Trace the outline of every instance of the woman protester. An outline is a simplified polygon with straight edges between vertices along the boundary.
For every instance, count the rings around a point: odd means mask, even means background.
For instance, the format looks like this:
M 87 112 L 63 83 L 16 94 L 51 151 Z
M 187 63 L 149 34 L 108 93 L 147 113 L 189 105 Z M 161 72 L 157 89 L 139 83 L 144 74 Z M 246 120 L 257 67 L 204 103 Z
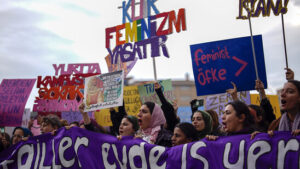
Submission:
M 172 138 L 172 146 L 175 146 L 192 142 L 199 140 L 198 133 L 198 132 L 195 128 L 191 123 L 184 122 L 182 123 L 178 123 L 175 127 Z
M 124 136 L 135 136 L 136 132 L 139 130 L 138 119 L 134 116 L 129 115 L 125 115 L 125 116 L 122 120 L 119 127 L 119 134 L 121 134 L 117 137 L 120 139 Z
M 292 131 L 293 136 L 294 135 L 299 135 L 300 131 L 300 81 L 296 80 L 289 80 L 289 81 L 285 83 L 283 88 L 281 91 L 281 111 L 283 112 L 282 116 L 278 119 L 273 121 L 271 125 L 269 126 L 269 130 L 274 131 L 274 130 L 283 131 Z
M 166 120 L 163 111 L 158 104 L 151 102 L 145 102 L 141 107 L 139 112 L 138 115 L 138 121 L 140 128 L 138 132 L 137 137 L 141 137 L 141 138 L 149 143 L 168 147 L 171 147 L 172 143 L 171 142 L 172 132 L 171 132 L 167 130 L 163 127 L 166 122 Z
M 223 114 L 222 117 L 223 130 L 227 136 L 243 134 L 250 134 L 255 131 L 254 122 L 253 118 L 250 113 L 250 111 L 248 107 L 245 103 L 242 102 L 237 100 L 238 101 L 229 102 L 226 106 Z M 209 140 L 215 140 L 219 137 L 218 136 L 208 135 L 206 138 Z
M 264 84 L 260 80 L 256 80 L 255 83 L 255 89 L 259 92 L 260 98 L 260 106 L 255 105 L 251 104 L 248 107 L 248 108 L 253 119 L 255 124 L 256 133 L 261 132 L 266 132 L 270 123 L 275 119 L 275 115 L 274 115 L 272 106 L 270 103 L 270 102 L 266 96 L 264 88 Z M 232 89 L 227 89 L 229 90 L 225 91 L 231 95 L 233 100 L 235 101 L 239 100 L 237 96 L 237 89 L 236 85 L 232 82 L 231 82 L 234 88 Z
M 161 108 L 163 111 L 165 117 L 167 117 L 166 120 L 166 126 L 165 128 L 170 131 L 173 132 L 175 125 L 180 122 L 180 120 L 177 116 L 177 109 L 174 109 L 177 108 L 177 104 L 175 101 L 174 106 L 165 98 L 165 97 L 162 90 L 162 86 L 157 82 L 155 82 L 154 85 L 155 91 L 160 100 L 161 104 Z M 175 108 L 174 107 L 175 105 Z
M 92 131 L 102 133 L 106 133 L 106 130 L 102 126 L 97 124 L 97 122 L 89 117 L 88 112 L 84 112 L 85 106 L 84 102 L 82 102 L 82 103 L 79 107 L 79 111 L 81 112 L 83 119 L 81 123 L 80 124 L 80 128 L 84 128 L 90 131 Z
M 43 116 L 41 127 L 41 132 L 42 134 L 50 132 L 54 132 L 59 129 L 62 125 L 61 126 L 61 122 L 58 116 L 51 114 L 48 115 L 44 117 Z
M 20 127 L 15 127 L 13 131 L 11 141 L 12 145 L 13 145 L 23 140 L 27 141 L 26 140 L 29 138 L 27 137 L 33 136 L 30 130 L 26 128 Z
M 193 125 L 197 131 L 199 139 L 201 139 L 205 137 L 206 135 L 211 134 L 212 130 L 212 119 L 208 112 L 198 110 L 194 112 L 193 112 L 191 120 Z

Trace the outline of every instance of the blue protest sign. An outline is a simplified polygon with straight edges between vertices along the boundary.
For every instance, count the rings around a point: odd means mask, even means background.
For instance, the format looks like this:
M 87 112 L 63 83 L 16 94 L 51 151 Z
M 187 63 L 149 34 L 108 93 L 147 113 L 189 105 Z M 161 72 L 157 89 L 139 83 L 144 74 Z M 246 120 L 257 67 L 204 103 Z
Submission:
M 192 45 L 190 46 L 192 61 L 195 83 L 197 91 L 197 96 L 213 94 L 222 93 L 226 92 L 226 89 L 233 88 L 231 81 L 235 83 L 237 86 L 238 91 L 244 91 L 251 90 L 255 89 L 255 85 L 256 75 L 254 65 L 254 61 L 252 51 L 251 41 L 251 37 L 241 37 L 243 38 L 238 38 L 205 43 Z M 265 88 L 267 88 L 267 83 L 263 50 L 262 37 L 261 35 L 253 36 L 256 55 L 256 59 L 258 71 L 259 78 L 264 84 Z

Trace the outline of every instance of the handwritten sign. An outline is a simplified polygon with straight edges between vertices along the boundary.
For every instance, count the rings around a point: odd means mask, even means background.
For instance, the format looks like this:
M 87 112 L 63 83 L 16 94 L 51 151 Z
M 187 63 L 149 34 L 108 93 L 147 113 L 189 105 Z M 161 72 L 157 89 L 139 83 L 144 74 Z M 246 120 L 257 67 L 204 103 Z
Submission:
M 255 86 L 256 75 L 255 71 L 250 37 L 241 37 L 243 38 L 238 38 L 213 42 L 198 44 L 190 46 L 192 58 L 192 62 L 195 82 L 196 87 L 198 96 L 205 95 L 221 93 L 225 93 L 227 89 L 232 88 L 231 82 L 234 82 L 237 86 L 238 91 L 242 91 L 253 90 Z M 267 84 L 263 50 L 262 38 L 261 34 L 253 37 L 254 41 L 258 74 L 261 81 L 265 84 Z M 267 89 L 267 85 L 265 86 Z
M 239 17 L 238 15 L 237 19 L 248 19 L 248 12 L 252 13 L 251 14 L 251 17 L 259 17 L 261 14 L 263 17 L 270 16 L 271 11 L 273 11 L 273 13 L 276 17 L 277 16 L 281 13 L 282 14 L 286 14 L 288 10 L 287 6 L 289 1 L 290 0 L 276 0 L 276 3 L 274 3 L 274 0 L 239 0 Z M 244 12 L 245 9 L 245 14 Z
M 99 125 L 100 123 L 101 125 L 102 126 L 112 126 L 112 122 L 110 116 L 110 110 L 108 109 L 103 109 L 95 111 L 95 119 Z
M 85 79 L 85 84 L 84 95 L 86 99 L 84 100 L 86 105 L 85 110 L 86 111 L 93 111 L 107 108 L 119 106 L 123 104 L 123 91 L 124 79 L 124 75 L 123 71 L 119 71 L 115 72 L 93 76 L 89 77 Z
M 178 10 L 177 17 L 174 10 L 169 12 L 160 13 L 155 5 L 153 0 L 140 1 L 139 5 L 140 7 L 138 16 L 136 16 L 136 5 L 135 0 L 128 0 L 127 3 L 123 1 L 122 5 L 123 23 L 114 27 L 106 28 L 105 32 L 106 34 L 106 42 L 105 46 L 107 49 L 111 58 L 111 63 L 115 65 L 120 57 L 122 62 L 134 61 L 137 54 L 139 59 L 147 59 L 147 49 L 150 45 L 151 53 L 151 57 L 156 57 L 161 55 L 160 50 L 165 57 L 169 58 L 168 50 L 165 44 L 167 40 L 167 35 L 172 34 L 173 32 L 173 27 L 175 27 L 177 33 L 178 32 L 186 30 L 185 9 L 182 8 Z M 112 45 L 115 50 L 111 51 L 111 39 L 113 39 L 112 42 L 116 42 Z M 157 15 L 151 15 L 151 8 L 155 13 Z M 128 12 L 129 8 L 131 8 L 131 16 Z M 125 22 L 127 18 L 129 22 Z
M 26 103 L 33 87 L 36 80 L 37 79 L 3 79 L 0 86 L 0 126 L 21 126 L 22 122 L 23 113 L 25 108 Z
M 221 116 L 222 118 L 222 112 L 224 111 L 225 107 L 225 105 L 229 102 L 233 101 L 231 96 L 226 93 L 222 93 L 224 94 L 212 95 L 210 95 L 206 97 L 205 106 L 207 111 L 211 109 L 217 112 L 218 116 L 219 116 L 219 120 L 220 122 L 222 121 Z M 250 98 L 250 92 L 248 91 L 244 91 L 242 92 L 238 92 L 238 99 L 243 102 L 249 105 L 251 101 Z
M 273 109 L 273 113 L 275 114 L 276 118 L 279 118 L 281 115 L 279 102 L 279 98 L 278 95 L 267 95 L 267 97 L 269 100 L 271 104 Z M 252 94 L 250 95 L 251 99 L 251 104 L 260 105 L 260 98 L 259 94 Z
M 141 98 L 141 102 L 143 103 L 147 101 L 155 102 L 156 103 L 160 105 L 161 105 L 161 103 L 155 91 L 154 84 L 155 83 L 149 83 L 145 84 L 138 86 L 139 93 Z M 162 90 L 166 99 L 170 102 L 172 102 L 175 98 L 175 97 L 172 90 L 172 84 L 171 80 L 162 80 L 157 82 L 162 86 Z
M 123 97 L 125 106 L 125 110 L 128 115 L 138 116 L 137 115 L 141 106 L 140 95 L 139 96 L 138 86 L 125 86 L 124 89 Z M 109 109 L 103 109 L 95 112 L 95 118 L 98 124 L 100 124 L 103 126 L 111 126 L 112 124 L 110 117 L 110 113 Z M 117 107 L 114 108 L 117 110 Z

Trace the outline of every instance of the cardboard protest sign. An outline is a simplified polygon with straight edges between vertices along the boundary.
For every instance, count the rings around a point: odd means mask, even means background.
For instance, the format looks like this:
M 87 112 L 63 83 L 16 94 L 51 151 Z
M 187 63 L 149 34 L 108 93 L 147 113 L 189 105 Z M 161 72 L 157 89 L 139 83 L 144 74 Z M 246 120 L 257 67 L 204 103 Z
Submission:
M 276 2 L 274 3 L 275 0 L 239 0 L 239 17 L 238 15 L 237 19 L 248 19 L 248 12 L 250 12 L 252 18 L 253 17 L 259 17 L 261 14 L 263 17 L 270 16 L 271 10 L 275 16 L 277 16 L 281 13 L 282 14 L 286 14 L 288 10 L 287 6 L 289 2 L 289 0 L 276 0 Z
M 281 115 L 279 102 L 279 98 L 278 95 L 267 95 L 267 97 L 269 100 L 271 104 L 273 109 L 273 113 L 275 114 L 276 118 L 276 119 L 280 117 Z M 251 99 L 251 104 L 260 105 L 260 98 L 259 94 L 252 94 L 250 95 Z
M 29 108 L 25 108 L 22 118 L 22 122 L 21 126 L 27 128 L 28 126 L 28 124 L 30 120 L 31 112 Z
M 221 93 L 225 93 L 227 89 L 232 88 L 231 82 L 234 82 L 237 86 L 238 91 L 242 91 L 253 90 L 255 86 L 256 74 L 255 72 L 253 56 L 250 37 L 241 37 L 243 38 L 238 38 L 226 40 L 211 42 L 193 45 L 190 46 L 191 54 L 195 83 L 197 91 L 197 96 Z M 262 38 L 261 34 L 253 37 L 254 41 L 258 74 L 260 79 L 264 84 L 267 89 L 267 83 L 263 49 Z
M 124 88 L 123 97 L 125 106 L 125 110 L 128 115 L 138 116 L 137 115 L 141 107 L 140 94 L 139 96 L 138 86 L 125 86 Z M 111 126 L 112 124 L 110 117 L 110 114 L 109 109 L 101 109 L 103 110 L 96 111 L 95 114 L 95 118 L 97 122 L 103 126 Z M 117 107 L 115 107 L 115 110 L 117 110 Z
M 108 109 L 103 109 L 95 111 L 95 119 L 99 125 L 100 124 L 102 126 L 112 126 L 112 122 L 110 116 L 110 110 Z
M 67 64 L 69 65 L 61 64 L 57 65 L 53 63 L 53 67 L 57 76 L 47 76 L 43 77 L 38 75 L 37 82 L 37 86 L 39 95 L 34 102 L 33 111 L 46 113 L 51 112 L 56 112 L 54 113 L 63 112 L 72 112 L 79 111 L 78 108 L 82 102 L 84 87 L 84 79 L 87 77 L 100 74 L 101 72 L 100 68 L 98 63 L 81 63 L 77 64 Z
M 85 83 L 84 94 L 85 100 L 84 100 L 86 107 L 85 106 L 85 111 L 93 111 L 107 108 L 119 106 L 123 104 L 123 91 L 124 79 L 124 75 L 123 71 L 119 71 L 115 72 L 104 74 L 88 77 L 85 79 Z
M 83 120 L 83 118 L 80 112 L 76 111 L 77 112 L 62 112 L 61 114 L 61 118 L 67 120 L 69 124 L 76 121 L 79 122 L 82 120 Z M 88 112 L 89 117 L 92 117 L 92 112 Z
M 125 87 L 124 88 L 124 97 L 125 109 L 128 115 L 138 116 L 137 115 L 139 112 L 140 107 L 141 109 L 141 101 L 139 92 L 138 87 L 139 86 L 127 86 Z
M 122 62 L 134 61 L 137 58 L 142 59 L 146 59 L 148 51 L 147 48 L 149 48 L 151 52 L 149 55 L 152 57 L 157 57 L 163 55 L 168 58 L 169 58 L 167 47 L 166 48 L 167 35 L 171 34 L 176 31 L 178 33 L 187 29 L 186 23 L 185 10 L 184 8 L 179 9 L 177 13 L 173 10 L 168 12 L 160 13 L 159 12 L 154 3 L 155 1 L 150 0 L 146 1 L 140 1 L 139 5 L 140 5 L 139 11 L 134 10 L 136 5 L 135 0 L 122 1 L 122 13 L 123 15 L 122 20 L 122 24 L 112 27 L 106 28 L 105 33 L 106 38 L 105 41 L 105 46 L 108 52 L 111 57 L 111 63 L 115 65 L 120 58 Z M 155 15 L 151 15 L 151 8 L 155 13 Z M 131 12 L 129 15 L 128 10 L 131 6 Z M 135 15 L 139 12 L 138 16 Z M 125 22 L 127 18 L 128 22 Z
M 118 59 L 116 64 L 112 64 L 111 62 L 111 58 L 110 55 L 107 55 L 105 58 L 107 65 L 109 73 L 110 72 L 112 72 L 122 70 L 124 71 L 124 77 L 126 78 L 129 73 L 132 69 L 136 63 L 137 62 L 137 58 L 136 57 L 133 61 L 125 62 L 123 63 L 120 58 Z
M 222 121 L 221 116 L 222 118 L 222 112 L 224 111 L 225 107 L 225 105 L 229 102 L 233 101 L 231 96 L 229 94 L 225 93 L 221 94 L 215 95 L 210 95 L 206 96 L 205 107 L 206 109 L 204 110 L 209 110 L 211 109 L 217 112 L 218 116 L 219 116 L 219 120 L 220 122 Z M 242 91 L 244 92 L 239 92 L 237 93 L 238 97 L 239 100 L 247 104 L 248 106 L 251 102 L 250 97 L 250 92 L 248 91 Z
M 300 136 L 292 136 L 290 132 L 275 132 L 274 136 L 270 137 L 267 133 L 260 133 L 254 139 L 250 139 L 250 135 L 239 135 L 219 137 L 216 141 L 211 141 L 204 139 L 197 141 L 172 147 L 164 147 L 148 143 L 141 139 L 135 139 L 129 136 L 125 136 L 120 140 L 114 136 L 93 132 L 76 127 L 67 130 L 64 128 L 58 130 L 56 135 L 44 134 L 38 137 L 30 137 L 28 141 L 22 141 L 0 153 L 0 168 L 6 169 L 35 168 L 43 168 L 102 169 L 122 168 L 133 169 L 143 168 L 160 169 L 229 169 L 245 168 L 250 169 L 267 169 L 271 168 L 284 169 L 299 169 Z
M 25 108 L 26 103 L 33 87 L 35 83 L 36 79 L 3 79 L 0 86 L 0 126 L 21 126 L 22 122 L 23 113 Z
M 147 84 L 139 85 L 138 88 L 141 99 L 142 104 L 143 103 L 147 101 L 151 101 L 156 103 L 160 105 L 161 105 L 161 103 L 155 91 L 154 84 L 155 83 L 145 83 Z M 170 80 L 161 80 L 157 82 L 162 86 L 162 90 L 166 99 L 171 103 L 175 98 L 175 97 L 172 90 L 172 81 Z

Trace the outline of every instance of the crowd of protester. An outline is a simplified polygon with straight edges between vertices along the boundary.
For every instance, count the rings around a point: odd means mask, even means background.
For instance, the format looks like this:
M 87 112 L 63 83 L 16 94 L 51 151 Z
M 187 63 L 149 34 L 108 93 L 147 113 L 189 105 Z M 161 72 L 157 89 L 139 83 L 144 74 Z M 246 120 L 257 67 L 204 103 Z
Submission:
M 124 105 L 117 108 L 117 112 L 114 108 L 110 108 L 110 116 L 113 125 L 110 128 L 99 125 L 95 120 L 90 118 L 87 112 L 84 112 L 85 105 L 83 102 L 79 107 L 82 117 L 82 121 L 69 123 L 52 114 L 46 116 L 38 115 L 29 122 L 28 128 L 20 127 L 15 127 L 11 137 L 5 132 L 0 134 L 0 150 L 2 151 L 21 141 L 26 141 L 29 137 L 51 132 L 55 135 L 55 131 L 62 127 L 66 127 L 68 129 L 72 127 L 78 127 L 95 132 L 109 134 L 115 136 L 120 140 L 127 136 L 133 139 L 142 139 L 149 143 L 169 147 L 192 142 L 202 139 L 215 140 L 220 136 L 227 136 L 243 134 L 250 134 L 253 139 L 257 133 L 266 132 L 270 135 L 274 135 L 274 131 L 291 131 L 294 136 L 300 134 L 300 82 L 294 79 L 294 72 L 290 69 L 286 69 L 286 77 L 287 81 L 283 86 L 280 97 L 281 109 L 281 117 L 276 120 L 271 103 L 266 96 L 263 83 L 257 79 L 255 88 L 259 92 L 260 98 L 260 106 L 254 105 L 247 105 L 238 99 L 237 94 L 237 86 L 233 83 L 233 88 L 226 91 L 232 96 L 233 101 L 226 104 L 220 123 L 217 113 L 212 110 L 199 110 L 195 104 L 196 100 L 191 101 L 192 114 L 191 119 L 192 123 L 180 122 L 180 118 L 177 115 L 177 102 L 170 103 L 163 94 L 162 89 L 159 83 L 154 84 L 155 90 L 162 105 L 152 102 L 147 102 L 143 103 L 137 116 L 127 115 Z

